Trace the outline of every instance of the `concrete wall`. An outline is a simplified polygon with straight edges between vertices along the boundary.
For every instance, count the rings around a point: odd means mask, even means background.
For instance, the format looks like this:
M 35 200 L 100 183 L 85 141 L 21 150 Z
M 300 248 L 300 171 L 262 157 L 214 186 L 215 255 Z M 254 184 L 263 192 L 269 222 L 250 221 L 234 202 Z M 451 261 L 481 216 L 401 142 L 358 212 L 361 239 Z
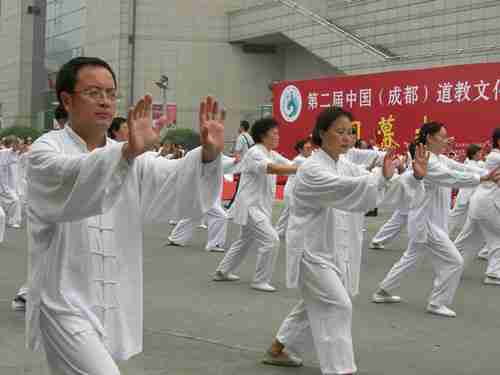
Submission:
M 200 99 L 208 94 L 215 95 L 228 110 L 226 138 L 234 138 L 241 118 L 252 117 L 257 111 L 258 105 L 265 104 L 269 97 L 268 83 L 283 78 L 283 60 L 280 54 L 260 55 L 242 53 L 241 47 L 228 44 L 228 17 L 225 12 L 228 2 L 208 0 L 171 0 L 167 2 L 139 0 L 137 16 L 137 27 L 135 97 L 147 92 L 152 93 L 155 99 L 161 102 L 161 91 L 153 84 L 163 73 L 169 77 L 170 89 L 168 93 L 168 101 L 176 102 L 178 107 L 178 123 L 182 126 L 197 127 L 197 113 Z
M 0 3 L 2 3 L 0 27 L 0 42 L 2 58 L 0 60 L 0 103 L 2 103 L 3 113 L 3 127 L 12 125 L 19 110 L 19 103 L 21 67 L 21 53 L 20 49 L 21 29 L 21 2 L 17 0 L 5 0 Z
M 275 34 L 280 32 L 340 70 L 352 74 L 447 65 L 500 61 L 500 46 L 497 39 L 500 34 L 500 2 L 496 0 L 417 0 L 413 1 L 401 0 L 375 0 L 355 1 L 333 0 L 302 0 L 297 2 L 314 10 L 323 17 L 374 46 L 380 46 L 389 53 L 401 57 L 397 60 L 387 60 L 369 53 L 358 45 L 348 40 L 340 34 L 316 22 L 310 17 L 302 15 L 296 11 L 273 0 L 243 2 L 239 9 L 233 9 L 230 18 L 230 41 L 241 41 Z
M 335 75 L 342 74 L 329 63 L 321 59 L 302 47 L 294 44 L 291 44 L 284 47 L 283 48 L 285 68 L 284 75 L 284 79 L 289 80 L 301 80 L 335 76 Z

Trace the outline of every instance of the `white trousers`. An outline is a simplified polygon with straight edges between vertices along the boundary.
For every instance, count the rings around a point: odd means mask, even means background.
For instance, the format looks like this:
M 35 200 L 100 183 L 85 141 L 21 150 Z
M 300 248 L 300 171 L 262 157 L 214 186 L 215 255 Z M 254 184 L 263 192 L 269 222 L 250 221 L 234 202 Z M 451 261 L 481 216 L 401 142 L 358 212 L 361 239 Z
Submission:
M 208 238 L 206 246 L 207 250 L 217 246 L 220 247 L 224 247 L 227 233 L 227 220 L 226 213 L 220 205 L 214 205 L 204 216 L 201 221 L 206 221 L 208 228 Z M 187 218 L 189 219 L 183 219 L 177 223 L 170 236 L 172 241 L 181 245 L 184 245 L 192 238 L 195 227 L 200 223 L 200 219 Z
M 450 238 L 455 238 L 465 223 L 467 215 L 469 208 L 469 203 L 463 203 L 457 202 L 449 214 L 448 225 Z
M 434 273 L 433 287 L 429 299 L 429 303 L 438 306 L 451 304 L 460 281 L 464 265 L 464 261 L 461 255 L 449 237 L 447 233 L 437 228 L 428 229 L 427 242 L 423 243 L 417 243 L 411 239 L 408 244 L 408 248 L 398 262 L 394 264 L 392 268 L 380 284 L 380 288 L 388 292 L 392 291 L 399 286 L 403 277 L 416 269 L 419 259 L 426 254 L 429 253 L 431 257 Z
M 395 239 L 400 233 L 404 226 L 406 226 L 408 222 L 408 212 L 398 209 L 396 209 L 391 217 L 380 229 L 372 240 L 373 243 L 386 243 L 391 241 Z
M 51 375 L 121 375 L 118 367 L 106 348 L 99 335 L 93 328 L 89 322 L 77 317 L 57 317 L 52 314 L 48 314 L 42 310 L 40 314 L 40 327 L 45 351 Z M 75 324 L 81 326 L 77 333 L 73 333 Z
M 257 221 L 249 214 L 247 224 L 240 228 L 240 238 L 232 244 L 230 249 L 229 249 L 216 270 L 226 274 L 234 272 L 240 265 L 250 251 L 257 252 L 257 258 L 255 275 L 253 281 L 255 283 L 270 283 L 275 266 L 276 261 L 278 257 L 280 240 L 276 231 L 272 225 L 271 219 L 266 217 Z
M 449 232 L 450 238 L 456 238 L 463 229 L 468 215 L 469 208 L 469 204 L 457 203 L 454 207 L 450 212 L 449 217 Z M 485 242 L 478 242 L 474 244 L 476 250 L 480 248 L 479 256 L 488 256 L 490 250 Z
M 477 244 L 486 241 L 486 245 L 489 251 L 488 256 L 488 266 L 485 275 L 496 278 L 500 278 L 500 217 L 497 215 L 488 219 L 472 219 L 469 215 L 462 230 L 455 241 L 455 245 L 463 256 L 466 265 L 470 263 L 477 251 Z
M 290 209 L 286 199 L 285 199 L 284 203 L 285 202 L 279 218 L 276 224 L 276 230 L 280 238 L 284 238 L 286 234 L 286 231 L 288 226 L 288 222 L 290 214 Z
M 5 212 L 1 206 L 0 207 L 0 242 L 1 244 L 4 240 L 6 224 L 6 216 Z
M 20 225 L 22 218 L 22 205 L 20 200 L 18 196 L 14 194 L 8 193 L 0 193 L 0 204 L 3 208 L 6 214 L 7 220 L 7 225 Z
M 276 336 L 277 340 L 292 352 L 299 353 L 307 351 L 314 347 L 320 363 L 322 375 L 339 374 L 348 374 L 355 373 L 357 369 L 355 364 L 351 330 L 352 320 L 352 304 L 349 296 L 336 271 L 331 268 L 302 259 L 299 283 L 300 292 L 303 299 L 295 306 L 283 322 Z

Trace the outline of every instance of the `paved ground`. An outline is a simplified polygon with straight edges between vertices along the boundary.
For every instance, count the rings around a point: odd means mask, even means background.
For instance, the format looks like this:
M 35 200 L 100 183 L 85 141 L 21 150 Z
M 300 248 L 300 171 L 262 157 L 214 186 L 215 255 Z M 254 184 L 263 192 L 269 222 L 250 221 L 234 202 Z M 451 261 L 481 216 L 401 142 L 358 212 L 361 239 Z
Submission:
M 251 290 L 248 285 L 254 270 L 255 256 L 248 259 L 241 270 L 242 282 L 223 284 L 211 282 L 210 277 L 222 255 L 203 252 L 206 231 L 198 230 L 191 246 L 183 248 L 162 247 L 170 228 L 155 226 L 146 230 L 144 257 L 144 308 L 145 312 L 144 353 L 120 366 L 124 375 L 157 375 L 164 374 L 187 375 L 251 375 L 255 374 L 270 375 L 292 374 L 297 375 L 320 375 L 314 354 L 305 354 L 306 365 L 300 369 L 280 369 L 261 365 L 259 361 L 280 323 L 296 301 L 296 292 L 284 288 L 284 256 L 283 247 L 275 277 L 275 285 L 281 290 L 274 294 L 264 294 Z M 400 241 L 394 242 L 388 250 L 379 251 L 368 250 L 361 281 L 361 293 L 354 302 L 353 334 L 357 359 L 361 375 L 412 375 L 431 374 L 448 375 L 499 374 L 500 289 L 480 285 L 485 263 L 477 261 L 467 269 L 454 306 L 458 314 L 457 319 L 445 319 L 425 314 L 426 298 L 431 286 L 432 268 L 427 262 L 405 281 L 400 292 L 405 302 L 399 305 L 381 306 L 370 303 L 369 299 L 377 284 L 401 253 L 406 244 L 406 235 Z M 5 243 L 0 246 L 0 375 L 13 375 L 24 374 L 47 375 L 43 356 L 24 350 L 24 315 L 10 311 L 10 299 L 24 279 L 26 265 L 26 237 L 23 231 L 7 230 Z M 369 239 L 388 216 L 383 214 L 377 218 L 367 218 Z M 231 225 L 228 238 L 230 243 L 237 234 L 237 227 Z M 280 213 L 278 204 L 275 214 Z

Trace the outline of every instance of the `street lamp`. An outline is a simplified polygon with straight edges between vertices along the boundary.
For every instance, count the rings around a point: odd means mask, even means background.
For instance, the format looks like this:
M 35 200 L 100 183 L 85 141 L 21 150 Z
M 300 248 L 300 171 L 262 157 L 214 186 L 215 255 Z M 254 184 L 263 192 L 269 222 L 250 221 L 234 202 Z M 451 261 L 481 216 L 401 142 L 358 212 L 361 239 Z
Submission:
M 162 92 L 163 102 L 163 107 L 166 108 L 167 102 L 167 96 L 168 84 L 169 80 L 167 76 L 165 75 L 161 75 L 160 80 L 155 82 L 155 84 L 159 87 Z

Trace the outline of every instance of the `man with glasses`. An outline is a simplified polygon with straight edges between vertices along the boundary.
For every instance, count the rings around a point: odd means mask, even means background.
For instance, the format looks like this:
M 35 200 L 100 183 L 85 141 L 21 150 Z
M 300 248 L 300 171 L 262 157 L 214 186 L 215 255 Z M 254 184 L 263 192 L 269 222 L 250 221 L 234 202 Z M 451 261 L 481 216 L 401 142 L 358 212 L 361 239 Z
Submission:
M 28 178 L 30 182 L 28 190 L 29 291 L 27 310 L 27 343 L 32 350 L 44 346 L 51 374 L 74 374 L 115 375 L 120 373 L 114 360 L 125 360 L 142 351 L 143 319 L 142 282 L 142 227 L 146 219 L 166 222 L 172 217 L 199 217 L 214 204 L 220 187 L 221 172 L 219 155 L 224 145 L 224 111 L 219 111 L 217 103 L 210 97 L 200 105 L 201 146 L 179 160 L 158 159 L 150 150 L 157 141 L 158 136 L 152 127 L 151 111 L 152 100 L 149 94 L 128 112 L 129 136 L 127 142 L 119 143 L 105 137 L 116 110 L 117 84 L 113 69 L 104 61 L 98 58 L 80 57 L 66 63 L 58 73 L 56 88 L 58 99 L 70 117 L 64 130 L 47 133 L 35 142 L 29 157 Z

